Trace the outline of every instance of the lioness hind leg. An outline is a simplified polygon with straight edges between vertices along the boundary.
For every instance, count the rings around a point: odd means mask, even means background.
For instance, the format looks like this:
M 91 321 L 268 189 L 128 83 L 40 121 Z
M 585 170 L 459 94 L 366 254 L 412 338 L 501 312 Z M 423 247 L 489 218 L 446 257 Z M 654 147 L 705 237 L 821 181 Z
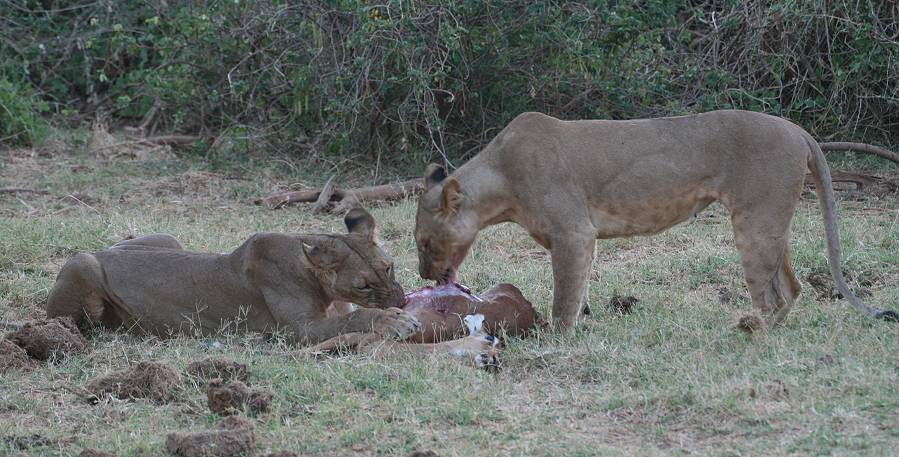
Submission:
M 48 318 L 68 316 L 72 318 L 81 329 L 93 324 L 101 324 L 105 326 L 115 327 L 122 324 L 117 317 L 106 309 L 104 302 L 102 290 L 102 270 L 96 258 L 90 254 L 82 253 L 71 258 L 62 268 L 48 298 L 46 309 Z
M 749 315 L 740 319 L 739 328 L 749 331 L 763 330 L 780 322 L 789 312 L 800 292 L 801 287 L 790 264 L 790 219 L 793 211 L 788 212 L 789 217 L 783 217 L 784 213 L 779 212 L 751 215 L 737 215 L 732 217 L 736 243 L 738 248 L 753 306 L 760 316 Z

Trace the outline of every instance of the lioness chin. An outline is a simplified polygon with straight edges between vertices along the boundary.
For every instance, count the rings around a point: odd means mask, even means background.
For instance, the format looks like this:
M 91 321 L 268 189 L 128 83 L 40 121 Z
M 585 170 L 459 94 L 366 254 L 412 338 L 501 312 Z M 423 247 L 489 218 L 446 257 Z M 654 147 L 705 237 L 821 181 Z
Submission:
M 787 120 L 759 113 L 740 111 L 718 111 L 689 116 L 621 121 L 595 120 L 564 121 L 539 113 L 525 113 L 517 117 L 494 138 L 485 149 L 449 176 L 441 166 L 430 165 L 425 174 L 425 191 L 419 199 L 415 229 L 421 277 L 445 282 L 452 281 L 480 229 L 495 224 L 512 221 L 524 227 L 539 244 L 550 250 L 554 278 L 553 323 L 560 328 L 572 328 L 586 303 L 587 285 L 597 239 L 656 234 L 688 219 L 718 200 L 730 211 L 735 238 L 756 314 L 741 318 L 745 330 L 762 330 L 784 319 L 801 290 L 790 263 L 790 224 L 802 190 L 807 169 L 812 171 L 825 223 L 830 269 L 839 290 L 858 310 L 871 317 L 898 320 L 898 314 L 868 306 L 851 293 L 840 271 L 840 250 L 830 172 L 818 143 L 805 131 Z
M 81 325 L 97 325 L 113 329 L 124 328 L 137 332 L 165 336 L 173 334 L 208 334 L 223 330 L 266 332 L 283 331 L 293 342 L 316 343 L 345 333 L 372 332 L 385 337 L 404 338 L 418 331 L 419 323 L 413 316 L 397 308 L 404 302 L 403 289 L 394 277 L 393 260 L 374 240 L 374 218 L 363 209 L 354 209 L 344 217 L 349 233 L 345 235 L 306 235 L 257 233 L 229 254 L 210 254 L 184 251 L 176 239 L 168 235 L 153 235 L 121 242 L 104 251 L 78 254 L 63 266 L 48 299 L 47 317 L 70 316 Z M 327 316 L 329 305 L 350 301 L 364 307 L 344 315 Z

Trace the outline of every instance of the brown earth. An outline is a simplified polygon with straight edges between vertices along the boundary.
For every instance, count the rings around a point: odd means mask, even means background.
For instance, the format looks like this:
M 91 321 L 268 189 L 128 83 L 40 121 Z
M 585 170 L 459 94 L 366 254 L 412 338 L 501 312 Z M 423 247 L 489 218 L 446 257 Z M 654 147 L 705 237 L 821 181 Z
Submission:
M 180 457 L 227 457 L 249 453 L 255 446 L 254 426 L 244 416 L 229 416 L 221 421 L 216 429 L 193 433 L 172 432 L 166 436 L 166 448 L 168 452 Z
M 215 379 L 208 382 L 207 398 L 210 410 L 220 415 L 229 415 L 238 413 L 244 410 L 253 414 L 270 412 L 271 404 L 273 397 L 273 392 L 266 389 L 250 389 L 242 381 L 234 381 L 226 384 L 222 379 Z
M 106 396 L 110 396 L 121 399 L 134 399 L 145 398 L 158 403 L 170 402 L 175 399 L 180 388 L 181 378 L 178 372 L 168 365 L 162 362 L 152 361 L 143 361 L 125 370 L 114 372 L 90 381 L 83 389 L 85 398 L 90 402 L 95 403 Z
M 247 365 L 224 358 L 220 357 L 211 357 L 199 361 L 195 361 L 190 363 L 185 370 L 185 374 L 190 377 L 195 378 L 203 385 L 213 379 L 219 379 L 225 382 L 235 380 L 247 383 L 249 378 Z
M 260 457 L 298 457 L 300 456 L 296 453 L 292 451 L 282 450 L 283 451 L 274 452 L 266 454 L 259 456 Z
M 0 374 L 4 374 L 13 371 L 28 371 L 36 367 L 37 363 L 33 359 L 29 357 L 26 351 L 11 341 L 5 339 L 0 342 Z
M 6 338 L 25 350 L 29 356 L 39 360 L 46 360 L 52 358 L 61 358 L 85 350 L 86 341 L 71 318 L 64 317 L 44 320 L 39 320 L 26 323 L 20 330 L 8 334 Z
M 611 310 L 617 314 L 622 315 L 631 313 L 635 306 L 640 300 L 632 296 L 624 296 L 614 295 L 611 299 L 608 305 Z

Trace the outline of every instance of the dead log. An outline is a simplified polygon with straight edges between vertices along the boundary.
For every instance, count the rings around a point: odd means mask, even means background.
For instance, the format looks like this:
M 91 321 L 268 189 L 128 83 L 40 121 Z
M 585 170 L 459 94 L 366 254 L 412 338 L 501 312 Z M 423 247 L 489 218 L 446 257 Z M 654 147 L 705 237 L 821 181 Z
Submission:
M 831 171 L 831 180 L 833 184 L 842 183 L 851 183 L 855 185 L 855 190 L 860 191 L 875 184 L 876 182 L 876 177 L 865 174 L 850 172 Z M 806 185 L 814 188 L 814 181 L 812 176 L 810 173 L 806 175 Z M 841 190 L 841 189 L 834 185 L 835 190 Z
M 365 202 L 398 200 L 409 196 L 421 193 L 424 188 L 421 178 L 396 183 L 358 188 L 342 189 L 333 184 L 333 176 L 322 190 L 311 190 L 295 191 L 277 194 L 254 200 L 254 204 L 259 205 L 265 204 L 271 209 L 278 209 L 294 203 L 316 203 L 313 211 L 318 212 L 337 212 L 357 206 Z
M 899 164 L 899 154 L 880 147 L 864 143 L 848 142 L 826 142 L 824 143 L 818 143 L 823 151 L 849 151 L 874 155 L 891 161 Z

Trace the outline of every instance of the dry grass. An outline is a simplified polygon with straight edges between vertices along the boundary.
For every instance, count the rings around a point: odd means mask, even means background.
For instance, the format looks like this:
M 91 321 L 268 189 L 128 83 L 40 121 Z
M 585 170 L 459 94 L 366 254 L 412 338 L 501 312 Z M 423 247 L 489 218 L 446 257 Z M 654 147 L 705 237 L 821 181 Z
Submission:
M 219 354 L 249 365 L 251 384 L 275 390 L 272 413 L 255 418 L 259 451 L 290 448 L 309 456 L 404 456 L 415 449 L 432 449 L 442 456 L 501 455 L 525 456 L 660 455 L 892 455 L 899 440 L 899 326 L 865 321 L 842 302 L 819 301 L 808 286 L 787 321 L 761 341 L 751 341 L 732 327 L 748 305 L 728 220 L 721 207 L 713 207 L 698 221 L 654 237 L 600 242 L 590 293 L 593 316 L 574 336 L 542 334 L 532 339 L 511 341 L 504 355 L 504 370 L 495 377 L 444 359 L 419 360 L 400 357 L 377 361 L 359 355 L 321 361 L 303 356 L 293 347 L 248 336 L 222 335 L 216 338 L 161 340 L 111 333 L 93 335 L 84 354 L 25 373 L 4 375 L 0 387 L 0 455 L 76 455 L 85 447 L 95 447 L 126 456 L 162 455 L 166 432 L 210 429 L 219 419 L 205 408 L 205 391 L 187 381 L 177 402 L 165 405 L 111 400 L 92 406 L 80 400 L 75 390 L 93 378 L 149 359 L 164 360 L 180 371 L 191 361 Z M 126 236 L 158 232 L 172 232 L 191 250 L 229 251 L 255 231 L 342 231 L 339 217 L 317 217 L 297 209 L 270 211 L 247 202 L 280 184 L 301 181 L 272 165 L 216 171 L 191 160 L 101 161 L 72 154 L 54 157 L 8 154 L 0 167 L 2 185 L 46 189 L 50 194 L 0 195 L 0 317 L 5 322 L 37 317 L 59 267 L 73 253 L 99 249 Z M 845 269 L 866 286 L 873 304 L 896 307 L 899 302 L 899 206 L 894 195 L 842 201 L 840 209 Z M 545 313 L 552 296 L 548 256 L 516 226 L 504 225 L 483 232 L 462 272 L 462 281 L 480 291 L 502 280 L 514 283 Z M 382 238 L 398 262 L 397 276 L 407 289 L 421 286 L 411 233 L 414 201 L 374 210 Z M 823 230 L 816 201 L 804 199 L 794 223 L 794 263 L 800 278 L 825 269 Z M 636 296 L 641 300 L 632 314 L 617 317 L 603 306 L 615 294 Z

